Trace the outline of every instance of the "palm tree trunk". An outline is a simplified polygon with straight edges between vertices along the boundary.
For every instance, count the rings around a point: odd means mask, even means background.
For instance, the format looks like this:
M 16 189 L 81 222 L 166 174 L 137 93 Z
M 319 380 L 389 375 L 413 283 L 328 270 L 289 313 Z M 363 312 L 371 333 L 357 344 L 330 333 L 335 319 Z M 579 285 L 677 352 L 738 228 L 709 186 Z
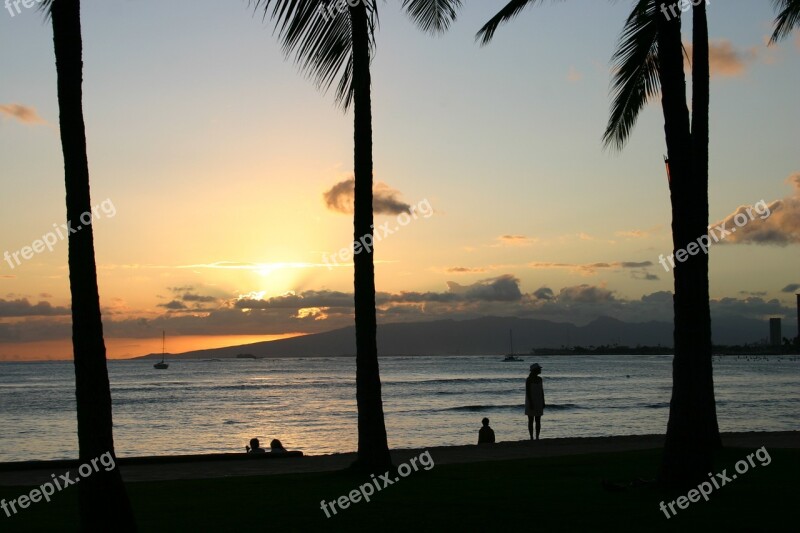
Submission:
M 60 130 L 65 172 L 67 219 L 77 231 L 69 236 L 69 273 L 72 302 L 73 340 L 80 461 L 86 463 L 107 453 L 114 455 L 112 427 L 112 409 L 98 291 L 92 228 L 79 222 L 81 214 L 91 211 L 91 206 L 84 120 L 82 108 L 82 47 L 79 0 L 54 0 L 51 10 L 57 73 L 57 91 L 60 114 Z M 131 506 L 118 467 L 108 472 L 101 468 L 82 480 L 79 486 L 79 503 L 82 528 L 88 531 L 132 531 L 136 529 Z
M 708 296 L 707 257 L 702 251 L 690 256 L 684 263 L 675 258 L 674 279 L 674 334 L 675 354 L 673 362 L 673 387 L 665 446 L 660 475 L 662 481 L 672 484 L 690 483 L 705 477 L 711 468 L 711 449 L 703 435 L 706 430 L 708 405 L 699 403 L 698 371 L 707 356 L 710 367 L 710 320 L 708 310 Z M 683 63 L 680 17 L 667 18 L 659 15 L 658 49 L 665 131 L 671 178 L 670 184 L 674 254 L 689 249 L 689 245 L 706 232 L 708 214 L 707 201 L 707 184 L 696 183 L 693 176 L 692 137 L 690 128 Z M 705 134 L 707 146 L 708 131 L 706 124 Z
M 696 238 L 706 235 L 709 222 L 708 194 L 709 172 L 709 132 L 710 86 L 709 42 L 706 2 L 700 2 L 693 6 L 693 31 L 692 88 L 693 92 L 692 123 L 692 188 L 696 193 L 691 198 L 697 202 L 693 210 L 692 231 Z M 711 324 L 709 298 L 709 254 L 703 253 L 693 257 L 688 266 L 694 271 L 697 284 L 691 295 L 696 299 L 691 308 L 697 313 L 698 335 L 695 356 L 695 385 L 698 395 L 698 405 L 701 410 L 701 436 L 705 441 L 703 446 L 715 449 L 722 447 L 717 420 L 713 377 Z
M 357 468 L 372 472 L 383 472 L 391 466 L 383 411 L 377 349 L 377 334 L 373 251 L 365 249 L 354 255 L 354 282 L 356 349 L 356 390 L 358 413 L 358 453 Z M 353 46 L 354 128 L 354 174 L 355 184 L 354 207 L 354 243 L 365 236 L 373 234 L 373 218 L 372 205 L 373 183 L 371 95 L 370 60 L 370 48 L 367 12 L 363 1 L 349 7 L 352 31 Z

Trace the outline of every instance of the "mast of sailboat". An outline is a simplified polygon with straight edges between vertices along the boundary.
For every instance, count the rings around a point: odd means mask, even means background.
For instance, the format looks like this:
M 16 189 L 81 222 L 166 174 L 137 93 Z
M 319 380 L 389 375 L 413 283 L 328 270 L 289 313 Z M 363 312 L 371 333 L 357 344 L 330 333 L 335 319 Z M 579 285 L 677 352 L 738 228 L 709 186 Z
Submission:
M 514 354 L 513 347 L 513 331 L 511 328 L 509 331 L 509 339 L 510 349 L 509 354 L 512 355 Z
M 162 330 L 162 363 L 164 362 L 165 352 L 165 332 L 166 331 Z

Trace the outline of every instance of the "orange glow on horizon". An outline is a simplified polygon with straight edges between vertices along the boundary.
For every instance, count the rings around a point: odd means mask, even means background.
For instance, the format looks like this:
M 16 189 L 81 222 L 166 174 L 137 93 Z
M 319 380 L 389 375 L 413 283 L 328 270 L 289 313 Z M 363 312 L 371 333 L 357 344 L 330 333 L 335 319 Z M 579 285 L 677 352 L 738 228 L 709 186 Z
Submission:
M 288 333 L 273 335 L 254 335 L 182 336 L 166 337 L 166 351 L 169 355 L 197 350 L 228 347 L 289 338 L 305 335 L 304 333 Z M 70 340 L 58 340 L 10 344 L 5 344 L 0 355 L 0 361 L 27 361 L 72 360 L 72 345 Z M 161 337 L 151 339 L 129 338 L 105 338 L 108 359 L 129 359 L 161 352 Z

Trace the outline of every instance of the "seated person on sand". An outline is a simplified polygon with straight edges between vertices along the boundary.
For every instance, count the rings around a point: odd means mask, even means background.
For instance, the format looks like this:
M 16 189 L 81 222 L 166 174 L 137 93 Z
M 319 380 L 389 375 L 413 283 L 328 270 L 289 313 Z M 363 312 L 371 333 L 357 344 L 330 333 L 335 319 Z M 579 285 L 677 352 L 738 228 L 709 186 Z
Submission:
M 260 447 L 260 442 L 258 438 L 252 438 L 250 441 L 250 445 L 246 447 L 247 453 L 266 453 L 265 449 Z
M 479 433 L 479 437 L 478 444 L 491 444 L 495 443 L 495 436 L 494 431 L 489 427 L 489 418 L 483 418 L 482 421 L 483 427 L 480 428 Z
M 270 444 L 271 449 L 271 453 L 284 453 L 287 451 L 283 446 L 279 439 L 273 439 Z

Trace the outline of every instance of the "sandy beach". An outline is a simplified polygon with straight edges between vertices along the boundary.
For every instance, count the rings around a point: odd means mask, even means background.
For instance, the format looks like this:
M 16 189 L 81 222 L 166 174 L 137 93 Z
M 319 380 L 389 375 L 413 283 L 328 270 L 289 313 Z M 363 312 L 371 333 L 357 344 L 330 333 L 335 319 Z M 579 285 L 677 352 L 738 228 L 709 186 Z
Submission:
M 118 465 L 126 482 L 201 479 L 244 476 L 265 476 L 283 474 L 333 471 L 345 469 L 356 459 L 356 453 L 277 458 L 264 456 L 247 457 L 242 454 L 227 454 L 119 459 Z M 661 448 L 665 435 L 638 435 L 586 438 L 544 439 L 538 442 L 524 441 L 501 442 L 493 445 L 472 445 L 393 450 L 392 455 L 395 465 L 400 464 L 427 449 L 436 464 L 451 464 L 571 455 L 618 452 Z M 46 461 L 33 463 L 0 463 L 0 486 L 33 486 L 50 480 L 52 474 L 76 469 L 75 463 L 66 461 Z M 737 448 L 800 448 L 800 431 L 787 432 L 755 432 L 723 433 L 723 446 Z

